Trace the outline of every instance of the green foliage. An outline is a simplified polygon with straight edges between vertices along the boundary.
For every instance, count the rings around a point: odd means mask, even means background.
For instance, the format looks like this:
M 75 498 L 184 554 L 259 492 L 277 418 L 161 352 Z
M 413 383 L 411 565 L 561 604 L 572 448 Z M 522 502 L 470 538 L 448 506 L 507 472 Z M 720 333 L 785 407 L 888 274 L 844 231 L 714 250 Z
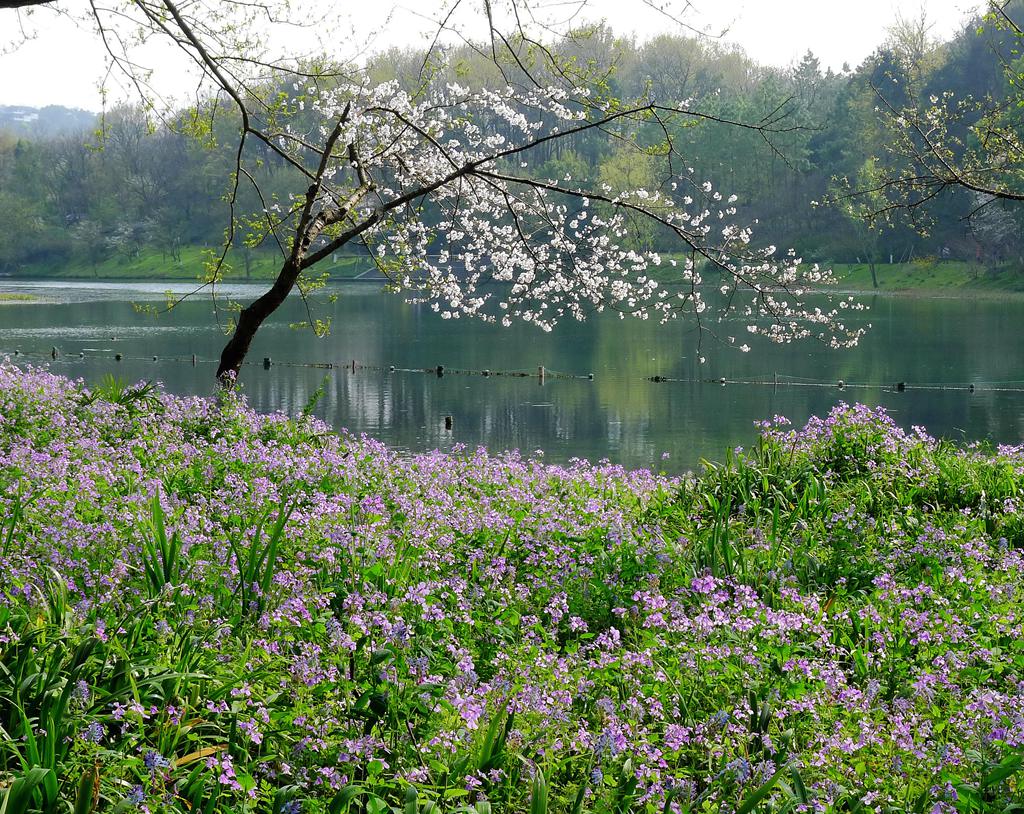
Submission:
M 737 50 L 701 39 L 667 34 L 640 45 L 599 26 L 579 31 L 546 55 L 525 47 L 522 58 L 535 69 L 546 58 L 561 76 L 589 87 L 593 104 L 611 112 L 647 95 L 668 106 L 687 100 L 696 112 L 728 121 L 781 124 L 768 145 L 756 130 L 680 116 L 665 129 L 638 127 L 606 142 L 596 132 L 547 143 L 528 157 L 539 177 L 593 179 L 621 192 L 646 184 L 682 199 L 690 184 L 708 180 L 728 195 L 735 192 L 743 212 L 775 245 L 796 247 L 801 256 L 818 261 L 851 263 L 926 254 L 977 261 L 977 235 L 966 237 L 960 219 L 978 204 L 968 196 L 945 192 L 932 203 L 935 222 L 927 238 L 908 228 L 867 229 L 861 219 L 882 207 L 880 190 L 838 208 L 813 208 L 809 202 L 827 199 L 843 177 L 864 188 L 900 169 L 884 117 L 879 117 L 878 87 L 896 104 L 912 91 L 922 98 L 951 89 L 957 98 L 992 99 L 991 137 L 985 150 L 1003 152 L 1012 173 L 1017 145 L 1016 92 L 1003 74 L 1019 75 L 1016 59 L 1006 58 L 1015 38 L 1009 26 L 992 17 L 985 25 L 968 26 L 948 43 L 915 40 L 911 25 L 897 31 L 854 71 L 826 71 L 811 51 L 787 72 L 757 64 Z M 156 128 L 145 108 L 122 107 L 106 112 L 98 139 L 68 137 L 47 141 L 0 134 L 0 223 L 7 238 L 0 248 L 0 269 L 35 274 L 68 276 L 269 279 L 280 270 L 282 250 L 275 236 L 297 217 L 291 192 L 306 187 L 293 168 L 251 143 L 248 167 L 261 192 L 243 183 L 232 208 L 224 197 L 234 180 L 237 113 L 220 103 L 182 109 L 167 128 Z M 506 82 L 489 58 L 467 47 L 450 52 L 448 63 L 425 62 L 422 52 L 397 50 L 372 57 L 366 70 L 374 80 L 396 79 L 414 95 L 427 83 L 456 79 L 473 87 Z M 268 120 L 307 129 L 315 124 L 303 94 L 272 85 L 252 89 L 266 99 Z M 1021 252 L 1017 228 L 995 246 L 982 246 L 986 265 L 994 268 L 1012 261 Z M 686 157 L 673 178 L 654 178 L 649 157 L 662 154 L 669 141 Z M 637 236 L 637 244 L 663 251 L 679 250 L 668 234 L 650 228 Z M 332 263 L 331 276 L 353 276 L 374 266 L 369 259 L 348 257 Z M 957 133 L 955 157 L 978 148 L 985 129 L 976 123 L 977 134 Z M 441 215 L 426 202 L 419 215 L 429 225 Z M 220 260 L 225 228 L 229 226 L 235 246 Z M 216 255 L 211 265 L 203 267 L 203 247 Z M 319 283 L 314 277 L 300 284 L 311 292 Z M 486 110 L 469 114 L 486 121 Z
M 104 401 L 122 407 L 131 415 L 135 415 L 144 410 L 157 411 L 161 408 L 156 386 L 151 382 L 140 383 L 131 385 L 112 374 L 106 374 L 98 385 L 90 392 L 83 394 L 81 402 L 84 407 L 99 401 Z
M 273 578 L 279 565 L 278 551 L 283 539 L 285 526 L 295 507 L 295 503 L 280 505 L 269 531 L 264 534 L 264 528 L 270 519 L 269 513 L 259 518 L 252 538 L 243 547 L 241 538 L 243 527 L 242 518 L 232 519 L 235 530 L 228 530 L 227 537 L 229 545 L 236 559 L 236 566 L 239 572 L 237 585 L 231 599 L 237 600 L 237 611 L 232 614 L 237 624 L 250 615 L 259 618 L 265 609 Z
M 147 580 L 150 599 L 158 598 L 168 586 L 173 587 L 181 582 L 181 539 L 176 531 L 168 537 L 166 528 L 165 515 L 158 492 L 152 499 L 152 516 L 149 532 L 143 540 L 143 564 Z

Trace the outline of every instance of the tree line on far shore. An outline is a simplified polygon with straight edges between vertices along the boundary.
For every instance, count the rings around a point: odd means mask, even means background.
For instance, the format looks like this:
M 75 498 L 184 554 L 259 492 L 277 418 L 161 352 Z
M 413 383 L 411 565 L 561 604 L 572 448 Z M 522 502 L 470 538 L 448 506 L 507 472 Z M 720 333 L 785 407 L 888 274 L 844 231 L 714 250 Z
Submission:
M 758 238 L 794 250 L 808 261 L 873 263 L 928 257 L 963 259 L 993 269 L 1024 254 L 1022 213 L 999 202 L 979 210 L 979 194 L 960 188 L 946 189 L 931 202 L 927 230 L 899 220 L 871 219 L 871 206 L 844 194 L 898 159 L 888 152 L 886 118 L 892 109 L 940 94 L 998 102 L 1012 95 L 1003 57 L 1018 43 L 1013 33 L 968 18 L 960 32 L 945 43 L 932 38 L 926 16 L 896 22 L 875 52 L 855 69 L 826 70 L 811 51 L 788 70 L 759 65 L 737 48 L 707 39 L 668 34 L 640 44 L 600 26 L 575 43 L 574 58 L 589 66 L 607 66 L 608 93 L 627 99 L 647 91 L 654 100 L 674 104 L 686 99 L 706 114 L 731 122 L 777 122 L 770 140 L 762 132 L 704 119 L 680 124 L 671 139 L 699 176 L 737 197 L 746 217 L 759 220 Z M 228 218 L 224 184 L 234 168 L 234 114 L 226 107 L 199 122 L 184 114 L 167 122 L 157 121 L 140 106 L 124 105 L 97 116 L 92 129 L 46 136 L 22 126 L 0 127 L 0 269 L 12 273 L 74 261 L 89 265 L 155 251 L 174 262 L 187 247 L 220 245 Z M 553 141 L 538 171 L 553 178 L 589 178 L 617 187 L 658 188 L 658 162 L 638 160 L 635 149 L 617 150 L 595 134 Z M 380 80 L 395 79 L 410 87 L 419 81 L 423 55 L 409 48 L 376 55 L 369 72 Z M 268 198 L 284 201 L 296 179 L 268 151 L 259 184 Z M 492 75 L 470 49 L 453 62 L 464 82 L 486 82 Z M 672 250 L 670 236 L 652 227 L 633 236 L 643 249 Z M 236 212 L 261 212 L 266 202 L 244 193 Z M 246 264 L 266 246 L 237 251 L 235 261 Z

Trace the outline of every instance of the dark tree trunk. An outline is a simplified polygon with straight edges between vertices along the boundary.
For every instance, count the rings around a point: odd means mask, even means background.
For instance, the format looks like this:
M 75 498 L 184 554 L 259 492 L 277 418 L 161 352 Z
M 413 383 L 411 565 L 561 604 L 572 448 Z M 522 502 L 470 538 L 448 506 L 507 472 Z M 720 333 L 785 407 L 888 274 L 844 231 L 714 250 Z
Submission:
M 876 265 L 874 261 L 870 261 L 869 266 L 872 280 L 873 288 L 876 289 L 878 288 L 878 283 L 876 271 Z
M 248 352 L 253 338 L 264 321 L 280 307 L 292 289 L 301 270 L 297 261 L 288 260 L 282 268 L 274 284 L 269 290 L 240 312 L 235 331 L 223 350 L 216 376 L 223 384 L 229 384 L 229 375 L 237 376 Z

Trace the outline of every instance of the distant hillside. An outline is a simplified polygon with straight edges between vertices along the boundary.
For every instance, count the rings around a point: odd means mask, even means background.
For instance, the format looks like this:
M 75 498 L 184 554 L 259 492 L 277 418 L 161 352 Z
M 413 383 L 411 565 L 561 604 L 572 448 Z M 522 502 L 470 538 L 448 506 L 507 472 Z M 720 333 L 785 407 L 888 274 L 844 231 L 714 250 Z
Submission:
M 78 133 L 89 130 L 95 126 L 97 114 L 88 111 L 60 106 L 49 106 L 38 108 L 23 106 L 0 106 L 0 132 L 4 131 L 19 136 L 33 138 L 50 138 L 63 135 Z

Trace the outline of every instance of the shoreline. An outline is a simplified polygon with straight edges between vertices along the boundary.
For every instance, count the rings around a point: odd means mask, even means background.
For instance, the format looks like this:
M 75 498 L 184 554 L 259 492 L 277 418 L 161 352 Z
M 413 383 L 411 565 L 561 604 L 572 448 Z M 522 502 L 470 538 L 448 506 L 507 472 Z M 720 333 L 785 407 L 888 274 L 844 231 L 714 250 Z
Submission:
M 811 293 L 822 296 L 853 296 L 861 299 L 871 297 L 935 299 L 983 299 L 1001 298 L 1024 299 L 1024 290 L 1013 288 L 1001 288 L 978 286 L 917 287 L 869 288 L 839 286 L 807 290 Z M 160 276 L 102 277 L 34 275 L 0 275 L 0 305 L 21 305 L 42 303 L 48 301 L 39 296 L 13 297 L 3 295 L 11 293 L 2 290 L 7 286 L 28 286 L 40 284 L 68 283 L 84 287 L 92 284 L 102 288 L 112 285 L 176 285 L 195 284 L 196 288 L 201 288 L 201 282 L 191 277 Z M 382 286 L 388 284 L 388 278 L 383 277 L 331 277 L 326 280 L 327 285 L 373 285 Z M 232 277 L 219 282 L 218 287 L 254 286 L 262 287 L 273 282 L 270 278 L 249 279 Z M 666 288 L 682 287 L 682 284 L 664 283 Z
M 836 279 L 834 285 L 815 289 L 817 293 L 860 297 L 883 296 L 941 298 L 987 298 L 993 296 L 1024 295 L 1024 270 L 1008 266 L 995 269 L 986 269 L 970 262 L 954 260 L 918 260 L 909 262 L 876 265 L 876 273 L 880 286 L 873 287 L 869 267 L 862 263 L 821 263 L 823 267 L 831 268 Z M 6 283 L 38 283 L 52 281 L 104 284 L 112 283 L 181 284 L 202 284 L 195 271 L 202 266 L 191 258 L 185 263 L 169 263 L 150 256 L 130 264 L 105 263 L 89 269 L 74 263 L 59 267 L 39 265 L 15 272 L 0 273 L 0 288 Z M 324 271 L 326 282 L 331 285 L 357 283 L 386 285 L 388 278 L 358 257 L 343 257 Z M 263 285 L 273 283 L 277 269 L 261 256 L 253 265 L 253 273 L 247 276 L 235 269 L 219 285 Z M 660 279 L 660 284 L 671 287 L 683 284 Z

